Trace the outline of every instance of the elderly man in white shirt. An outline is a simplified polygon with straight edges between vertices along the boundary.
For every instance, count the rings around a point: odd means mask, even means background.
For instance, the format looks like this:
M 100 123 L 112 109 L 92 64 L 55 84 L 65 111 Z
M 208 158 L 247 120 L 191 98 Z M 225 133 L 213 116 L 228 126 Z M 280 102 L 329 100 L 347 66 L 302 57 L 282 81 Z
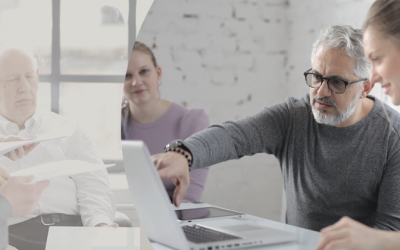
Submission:
M 11 173 L 18 170 L 31 167 L 43 163 L 71 159 L 80 160 L 95 163 L 102 163 L 101 159 L 97 154 L 92 141 L 79 124 L 69 121 L 63 117 L 49 111 L 36 109 L 39 70 L 34 56 L 22 49 L 10 48 L 0 50 L 0 136 L 16 136 L 24 138 L 34 138 L 61 127 L 71 127 L 71 134 L 66 138 L 40 143 L 27 155 L 21 159 L 13 161 L 5 157 L 0 158 L 0 163 Z M 49 186 L 43 191 L 35 211 L 27 217 L 10 218 L 9 223 L 10 245 L 13 245 L 13 234 L 19 234 L 16 238 L 26 237 L 26 232 L 20 232 L 36 223 L 41 227 L 48 224 L 62 225 L 69 220 L 78 225 L 89 226 L 119 226 L 114 224 L 115 206 L 113 195 L 110 189 L 106 169 L 67 177 L 52 178 Z M 22 250 L 23 247 L 14 246 Z

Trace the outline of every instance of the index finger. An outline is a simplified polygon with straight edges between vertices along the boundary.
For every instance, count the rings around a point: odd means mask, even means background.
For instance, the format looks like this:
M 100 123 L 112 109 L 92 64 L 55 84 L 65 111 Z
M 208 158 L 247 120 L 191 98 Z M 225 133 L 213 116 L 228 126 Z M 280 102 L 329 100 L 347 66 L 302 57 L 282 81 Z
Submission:
M 175 189 L 173 197 L 174 203 L 176 207 L 180 207 L 179 206 L 184 197 L 189 186 L 189 182 L 185 179 L 187 178 L 181 178 L 180 177 L 179 182 Z
M 39 143 L 32 143 L 34 144 L 29 144 L 24 146 L 25 151 L 25 155 L 26 155 L 32 151 L 38 144 L 39 146 Z

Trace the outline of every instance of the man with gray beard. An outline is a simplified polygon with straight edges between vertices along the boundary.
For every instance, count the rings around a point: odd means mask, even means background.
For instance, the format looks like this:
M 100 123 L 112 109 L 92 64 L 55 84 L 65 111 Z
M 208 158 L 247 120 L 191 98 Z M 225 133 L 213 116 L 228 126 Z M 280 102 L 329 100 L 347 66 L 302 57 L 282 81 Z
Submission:
M 393 126 L 388 121 L 379 100 L 368 95 L 374 85 L 367 79 L 370 70 L 370 66 L 364 54 L 361 31 L 348 26 L 332 26 L 322 31 L 314 44 L 311 57 L 312 67 L 304 73 L 306 83 L 310 88 L 310 93 L 299 99 L 290 97 L 283 102 L 266 108 L 254 115 L 235 121 L 212 126 L 182 141 L 173 141 L 165 147 L 166 153 L 152 156 L 162 178 L 172 178 L 177 185 L 174 197 L 174 204 L 179 205 L 189 184 L 189 168 L 195 169 L 257 153 L 274 154 L 279 161 L 284 181 L 287 207 L 286 220 L 288 224 L 318 231 L 325 227 L 334 223 L 344 216 L 348 216 L 369 226 L 386 230 L 400 230 L 400 138 L 396 131 L 400 126 L 400 114 L 386 105 L 386 109 Z

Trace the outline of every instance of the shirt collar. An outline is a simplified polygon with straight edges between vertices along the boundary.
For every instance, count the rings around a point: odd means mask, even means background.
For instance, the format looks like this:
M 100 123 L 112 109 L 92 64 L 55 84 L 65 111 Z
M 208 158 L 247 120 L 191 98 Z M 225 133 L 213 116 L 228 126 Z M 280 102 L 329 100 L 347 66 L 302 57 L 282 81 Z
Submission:
M 1 128 L 6 130 L 9 134 L 15 134 L 14 131 L 10 131 L 10 129 L 15 131 L 15 127 L 19 131 L 18 125 L 13 122 L 10 121 L 6 118 L 0 114 L 0 126 Z M 36 110 L 34 114 L 29 118 L 25 121 L 24 125 L 26 130 L 28 128 L 39 121 L 39 112 Z

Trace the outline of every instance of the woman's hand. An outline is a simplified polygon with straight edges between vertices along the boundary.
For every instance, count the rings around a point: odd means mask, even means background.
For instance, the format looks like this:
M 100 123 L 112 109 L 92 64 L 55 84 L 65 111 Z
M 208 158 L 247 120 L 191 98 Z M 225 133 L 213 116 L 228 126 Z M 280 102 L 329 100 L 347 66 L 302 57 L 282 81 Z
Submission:
M 45 188 L 51 183 L 48 180 L 30 184 L 30 182 L 33 178 L 33 176 L 18 176 L 16 177 L 10 177 L 0 188 L 0 195 L 4 196 L 8 200 L 11 205 L 12 209 L 12 217 L 20 217 L 28 215 L 35 211 L 36 205 L 43 190 Z
M 379 230 L 368 227 L 348 217 L 344 217 L 336 223 L 321 230 L 321 235 L 316 250 L 331 250 L 338 249 L 365 250 L 392 250 L 399 249 L 400 243 L 400 233 Z
M 2 186 L 4 182 L 8 180 L 11 177 L 6 168 L 0 164 L 0 186 Z
M 32 151 L 39 143 L 32 143 L 34 144 L 30 144 L 20 147 L 5 154 L 3 155 L 13 161 L 15 161 L 21 159 Z M 3 136 L 1 137 L 0 138 L 0 142 L 22 141 L 26 141 L 31 140 L 33 139 L 29 139 L 16 136 Z

